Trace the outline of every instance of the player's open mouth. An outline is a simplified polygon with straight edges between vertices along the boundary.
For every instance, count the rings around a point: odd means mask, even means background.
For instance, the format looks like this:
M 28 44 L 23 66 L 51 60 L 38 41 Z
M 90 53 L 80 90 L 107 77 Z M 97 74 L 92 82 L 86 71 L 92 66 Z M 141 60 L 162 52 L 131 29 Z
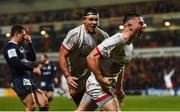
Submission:
M 96 27 L 96 25 L 91 26 L 92 29 L 95 29 Z

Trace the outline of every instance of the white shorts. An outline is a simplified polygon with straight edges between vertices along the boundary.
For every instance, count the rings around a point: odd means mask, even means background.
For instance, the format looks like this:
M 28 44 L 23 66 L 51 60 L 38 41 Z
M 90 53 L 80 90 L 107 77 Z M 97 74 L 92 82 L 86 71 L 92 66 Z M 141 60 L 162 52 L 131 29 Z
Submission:
M 102 106 L 109 101 L 114 98 L 113 94 L 107 89 L 108 90 L 104 90 L 98 82 L 93 74 L 91 75 L 90 75 L 86 83 L 86 92 L 82 99 L 87 102 L 94 101 L 95 101 L 99 108 L 101 109 Z
M 78 84 L 78 88 L 70 87 L 69 85 L 69 91 L 71 96 L 76 96 L 78 94 L 83 92 L 84 94 L 85 90 L 86 87 L 85 87 L 87 79 L 88 79 L 89 75 L 86 75 L 84 76 L 75 82 Z

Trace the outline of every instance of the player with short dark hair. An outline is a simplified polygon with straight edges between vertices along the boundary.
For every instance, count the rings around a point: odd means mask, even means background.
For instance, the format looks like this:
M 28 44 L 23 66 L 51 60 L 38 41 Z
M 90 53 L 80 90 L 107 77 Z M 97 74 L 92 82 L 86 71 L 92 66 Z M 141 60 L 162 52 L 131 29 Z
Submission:
M 96 9 L 90 8 L 85 11 L 85 12 L 82 20 L 83 24 L 69 31 L 66 37 L 62 43 L 60 48 L 59 59 L 59 63 L 61 70 L 62 68 L 63 73 L 66 78 L 69 88 L 70 94 L 72 97 L 77 106 L 78 106 L 85 91 L 85 84 L 87 79 L 90 75 L 90 71 L 87 64 L 86 57 L 96 45 L 100 44 L 104 39 L 108 37 L 108 34 L 98 28 L 99 20 L 99 14 Z
M 10 68 L 12 73 L 11 77 L 12 85 L 13 90 L 15 91 L 25 106 L 25 110 L 28 111 L 34 111 L 36 103 L 39 104 L 40 108 L 40 110 L 44 111 L 48 110 L 48 101 L 47 99 L 41 90 L 37 88 L 35 84 L 32 81 L 32 73 L 36 74 L 40 74 L 41 72 L 39 68 L 31 66 L 30 63 L 30 61 L 35 61 L 36 59 L 36 57 L 34 49 L 32 45 L 32 43 L 31 36 L 27 34 L 27 32 L 25 28 L 19 25 L 16 25 L 12 27 L 11 32 L 11 39 L 6 46 L 4 50 L 4 56 Z
M 93 102 L 95 101 L 99 108 L 104 111 L 120 111 L 119 105 L 124 97 L 125 94 L 124 94 L 122 86 L 122 80 L 125 66 L 128 64 L 131 58 L 133 49 L 133 45 L 132 43 L 135 38 L 140 38 L 142 35 L 143 30 L 144 26 L 144 22 L 141 16 L 137 14 L 129 14 L 124 17 L 123 22 L 124 28 L 122 32 L 123 33 L 117 33 L 111 37 L 106 39 L 100 44 L 95 47 L 87 57 L 87 61 L 90 68 L 92 72 L 90 77 L 87 79 L 86 86 L 86 91 L 77 110 L 78 111 L 89 111 L 92 107 Z

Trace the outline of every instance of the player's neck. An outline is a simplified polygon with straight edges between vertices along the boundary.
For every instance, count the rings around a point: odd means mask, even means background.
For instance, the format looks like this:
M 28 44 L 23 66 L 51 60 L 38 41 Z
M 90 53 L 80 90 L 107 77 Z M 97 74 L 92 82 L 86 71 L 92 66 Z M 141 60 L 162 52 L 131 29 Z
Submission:
M 11 40 L 13 42 L 17 44 L 18 44 L 18 40 L 14 37 L 12 37 Z
M 123 32 L 123 37 L 126 43 L 129 44 L 132 42 L 132 34 L 130 33 L 128 32 L 130 31 L 124 30 L 123 30 L 122 34 Z

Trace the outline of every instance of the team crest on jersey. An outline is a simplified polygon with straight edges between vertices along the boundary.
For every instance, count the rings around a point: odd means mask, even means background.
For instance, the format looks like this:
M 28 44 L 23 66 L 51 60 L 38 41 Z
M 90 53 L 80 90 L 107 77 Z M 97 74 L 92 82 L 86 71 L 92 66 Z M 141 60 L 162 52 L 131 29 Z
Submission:
M 25 51 L 25 50 L 21 48 L 21 49 L 18 50 L 22 53 L 26 52 Z
M 24 58 L 25 59 L 21 59 L 21 62 L 25 62 L 24 63 L 28 62 L 28 60 Z

